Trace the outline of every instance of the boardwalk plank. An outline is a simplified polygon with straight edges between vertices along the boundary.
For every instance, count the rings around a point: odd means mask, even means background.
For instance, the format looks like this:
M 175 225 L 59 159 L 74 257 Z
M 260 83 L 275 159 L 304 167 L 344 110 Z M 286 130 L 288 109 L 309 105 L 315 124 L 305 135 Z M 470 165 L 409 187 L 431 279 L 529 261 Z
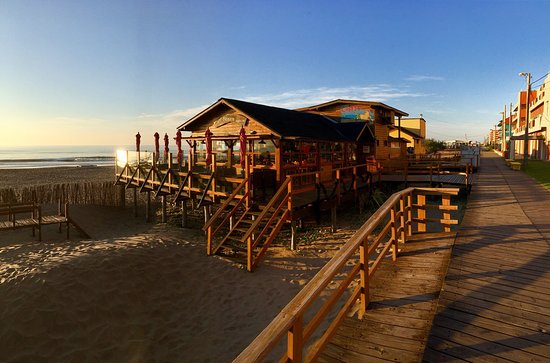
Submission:
M 549 224 L 550 216 L 550 194 L 523 173 L 512 172 L 505 167 L 501 159 L 487 153 L 483 158 L 483 167 L 469 201 L 464 218 L 456 239 L 446 280 L 442 290 L 433 324 L 424 355 L 426 361 L 438 360 L 438 354 L 458 356 L 469 361 L 478 361 L 497 358 L 520 362 L 533 361 L 548 361 L 550 356 L 550 262 Z

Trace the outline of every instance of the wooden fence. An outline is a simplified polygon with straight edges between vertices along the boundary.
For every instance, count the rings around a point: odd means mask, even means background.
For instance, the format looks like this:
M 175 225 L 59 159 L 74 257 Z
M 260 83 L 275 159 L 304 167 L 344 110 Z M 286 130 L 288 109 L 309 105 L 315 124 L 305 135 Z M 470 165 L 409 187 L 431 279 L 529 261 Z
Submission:
M 29 203 L 52 204 L 58 203 L 59 201 L 73 205 L 79 204 L 109 206 L 121 206 L 120 186 L 115 186 L 113 182 L 83 182 L 81 183 L 71 183 L 44 185 L 31 186 L 19 188 L 8 188 L 0 189 L 0 203 Z

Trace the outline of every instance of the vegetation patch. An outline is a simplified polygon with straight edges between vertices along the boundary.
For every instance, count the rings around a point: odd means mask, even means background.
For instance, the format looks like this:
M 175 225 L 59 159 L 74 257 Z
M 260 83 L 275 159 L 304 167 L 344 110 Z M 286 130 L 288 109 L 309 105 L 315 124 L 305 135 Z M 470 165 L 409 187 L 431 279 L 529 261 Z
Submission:
M 550 163 L 548 162 L 537 160 L 529 160 L 526 167 L 523 169 L 525 173 L 533 178 L 543 185 L 547 190 L 550 190 Z

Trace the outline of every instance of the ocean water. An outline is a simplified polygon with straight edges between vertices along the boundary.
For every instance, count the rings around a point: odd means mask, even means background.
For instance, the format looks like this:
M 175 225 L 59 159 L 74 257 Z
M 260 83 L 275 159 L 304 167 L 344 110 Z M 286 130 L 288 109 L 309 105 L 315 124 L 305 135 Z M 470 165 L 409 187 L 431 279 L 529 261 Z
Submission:
M 123 147 L 108 145 L 87 145 L 85 146 L 16 146 L 12 147 L 0 146 L 0 169 L 14 169 L 37 168 L 62 167 L 83 167 L 106 166 L 114 166 L 116 149 L 126 149 L 131 150 L 132 148 L 128 146 Z

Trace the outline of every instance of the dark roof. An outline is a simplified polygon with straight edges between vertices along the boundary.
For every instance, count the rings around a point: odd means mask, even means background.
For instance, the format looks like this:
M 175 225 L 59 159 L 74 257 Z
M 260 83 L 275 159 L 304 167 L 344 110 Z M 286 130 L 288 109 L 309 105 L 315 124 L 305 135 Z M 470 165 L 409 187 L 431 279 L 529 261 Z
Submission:
M 183 129 L 187 126 L 195 121 L 219 104 L 224 103 L 236 109 L 247 116 L 261 123 L 275 133 L 283 137 L 289 137 L 306 138 L 322 140 L 341 141 L 355 141 L 365 123 L 354 122 L 348 124 L 363 124 L 361 125 L 355 125 L 341 124 L 329 117 L 317 114 L 286 109 L 258 104 L 234 99 L 221 98 L 219 101 L 194 117 L 179 127 L 179 129 Z
M 347 122 L 341 123 L 337 125 L 341 132 L 347 139 L 352 140 L 358 141 L 360 139 L 364 141 L 374 141 L 374 136 L 372 131 L 367 122 L 362 121 L 357 121 L 355 122 Z

